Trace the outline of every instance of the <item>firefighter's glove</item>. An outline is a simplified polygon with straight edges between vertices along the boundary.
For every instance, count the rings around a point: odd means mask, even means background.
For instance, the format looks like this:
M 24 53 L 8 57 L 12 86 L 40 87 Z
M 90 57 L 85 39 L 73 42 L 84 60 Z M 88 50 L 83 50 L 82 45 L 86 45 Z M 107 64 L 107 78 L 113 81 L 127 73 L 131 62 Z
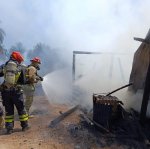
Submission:
M 36 80 L 36 84 L 38 81 L 43 81 L 43 78 L 41 76 L 37 76 Z

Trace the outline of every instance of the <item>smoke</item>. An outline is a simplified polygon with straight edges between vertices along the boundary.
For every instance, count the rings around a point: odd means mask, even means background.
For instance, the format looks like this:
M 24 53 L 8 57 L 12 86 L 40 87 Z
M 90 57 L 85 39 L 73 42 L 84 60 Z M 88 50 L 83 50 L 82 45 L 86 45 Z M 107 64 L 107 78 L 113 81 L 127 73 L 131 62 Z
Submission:
M 76 55 L 75 68 L 75 79 L 73 83 L 72 82 L 71 74 L 71 70 L 67 69 L 59 70 L 50 73 L 44 77 L 43 88 L 47 95 L 50 102 L 64 103 L 68 103 L 70 102 L 86 106 L 91 107 L 92 105 L 92 97 L 93 93 L 105 93 L 105 94 L 117 88 L 128 83 L 130 73 L 131 69 L 132 59 L 132 55 L 113 54 L 113 55 L 109 53 L 108 54 L 104 53 L 103 54 L 80 55 Z M 128 68 L 126 66 L 127 64 Z
M 0 11 L 1 9 L 0 17 L 2 27 L 6 33 L 6 36 L 4 42 L 5 47 L 7 48 L 19 41 L 23 43 L 28 50 L 36 44 L 40 42 L 45 43 L 53 49 L 59 49 L 64 61 L 66 61 L 71 68 L 72 62 L 72 50 L 95 51 L 99 51 L 105 53 L 109 52 L 114 53 L 125 53 L 125 55 L 113 57 L 112 55 L 102 55 L 97 58 L 89 58 L 83 57 L 78 60 L 76 77 L 75 88 L 79 88 L 84 90 L 83 92 L 89 94 L 86 98 L 85 104 L 89 101 L 91 102 L 90 98 L 93 92 L 107 92 L 128 83 L 133 58 L 133 54 L 138 47 L 140 43 L 132 41 L 135 36 L 144 38 L 149 28 L 150 20 L 149 14 L 150 8 L 149 10 L 150 0 L 139 1 L 129 0 L 124 1 L 112 0 L 54 0 L 56 1 L 48 0 L 30 0 L 30 2 L 19 0 L 6 0 L 4 1 L 0 1 Z M 61 99 L 62 96 L 66 97 L 67 89 L 69 93 L 71 87 L 65 87 L 70 85 L 67 79 L 71 77 L 71 69 L 70 67 L 68 73 L 61 73 L 55 69 L 52 69 L 55 71 L 44 77 L 49 80 L 43 83 L 43 88 L 45 88 L 47 94 L 53 99 Z M 56 61 L 50 62 L 46 57 L 47 65 L 47 70 L 52 68 L 48 65 Z M 55 95 L 49 94 L 47 93 L 54 93 Z M 46 56 L 41 53 L 42 57 Z M 47 53 L 51 54 L 48 50 Z M 59 83 L 56 81 L 59 80 Z M 51 70 L 47 71 L 51 72 Z
M 123 93 L 123 91 L 119 93 L 114 94 L 121 99 L 122 99 L 123 103 L 124 103 L 124 107 L 127 109 L 128 109 L 132 108 L 140 113 L 141 109 L 142 102 L 143 96 L 143 90 L 139 90 L 135 93 L 128 92 L 126 89 Z M 147 116 L 150 117 L 150 104 L 149 102 L 147 109 Z
M 41 1 L 39 0 L 27 2 L 22 0 L 8 0 L 0 2 L 0 19 L 2 22 L 2 26 L 6 33 L 5 44 L 7 47 L 15 43 L 19 40 L 25 44 L 25 47 L 30 48 L 34 45 L 39 42 L 43 42 L 50 45 L 54 48 L 61 48 L 71 50 L 78 50 L 76 49 L 85 50 L 101 50 L 106 51 L 119 50 L 135 51 L 135 47 L 137 47 L 137 44 L 133 42 L 133 36 L 139 36 L 144 37 L 149 27 L 150 20 L 148 15 L 150 10 L 149 11 L 149 6 L 150 2 L 148 0 L 142 1 L 132 1 L 128 0 L 126 1 L 120 0 L 122 1 L 112 0 L 113 1 L 105 0 L 81 0 L 61 0 L 51 1 L 45 0 Z
M 45 93 L 47 96 L 51 104 L 52 103 L 62 103 L 60 104 L 65 103 L 70 103 L 70 102 L 72 98 L 72 79 L 70 77 L 71 75 L 67 73 L 69 72 L 68 69 L 60 69 L 62 70 L 58 70 L 51 72 L 53 73 L 50 73 L 45 76 L 44 77 L 44 81 L 42 83 L 43 91 L 44 89 Z
M 103 53 L 104 54 L 92 55 L 78 55 L 76 59 L 76 74 L 75 79 L 76 77 L 75 85 L 80 87 L 80 88 L 84 89 L 85 95 L 84 103 L 91 105 L 92 105 L 92 97 L 93 93 L 96 94 L 106 94 L 128 83 L 130 73 L 132 64 L 132 55 L 119 54 Z M 121 99 L 119 100 L 124 100 L 123 96 L 118 96 L 120 97 L 116 96 Z M 122 91 L 121 92 L 122 95 L 126 90 Z

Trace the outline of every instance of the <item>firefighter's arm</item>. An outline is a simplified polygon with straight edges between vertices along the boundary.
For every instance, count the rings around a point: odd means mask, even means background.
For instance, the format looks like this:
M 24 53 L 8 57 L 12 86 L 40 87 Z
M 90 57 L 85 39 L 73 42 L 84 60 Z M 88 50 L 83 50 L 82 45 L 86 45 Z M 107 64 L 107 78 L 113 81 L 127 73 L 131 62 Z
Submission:
M 42 77 L 37 74 L 37 80 L 42 81 L 43 81 L 43 77 Z

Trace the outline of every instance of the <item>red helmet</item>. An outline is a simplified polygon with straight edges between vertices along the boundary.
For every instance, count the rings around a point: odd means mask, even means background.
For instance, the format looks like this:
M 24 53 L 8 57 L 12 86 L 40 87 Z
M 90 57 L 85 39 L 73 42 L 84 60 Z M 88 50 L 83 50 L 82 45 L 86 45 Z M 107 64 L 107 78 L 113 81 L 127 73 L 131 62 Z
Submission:
M 11 57 L 17 61 L 19 63 L 23 62 L 24 60 L 24 59 L 20 52 L 14 51 L 13 53 L 12 51 Z
M 40 64 L 41 64 L 41 61 L 39 57 L 35 57 L 29 61 L 34 62 L 36 62 Z

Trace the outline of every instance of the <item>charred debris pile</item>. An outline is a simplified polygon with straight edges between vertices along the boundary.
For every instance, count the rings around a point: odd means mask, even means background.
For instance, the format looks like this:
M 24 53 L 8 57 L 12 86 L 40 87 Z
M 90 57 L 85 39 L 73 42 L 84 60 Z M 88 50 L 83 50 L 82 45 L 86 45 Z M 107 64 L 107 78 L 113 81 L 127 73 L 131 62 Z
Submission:
M 118 144 L 122 146 L 122 145 L 126 147 L 138 149 L 145 149 L 150 148 L 150 142 L 149 144 L 150 138 L 150 132 L 149 134 L 150 128 L 150 119 L 146 118 L 145 125 L 141 125 L 139 120 L 140 118 L 140 114 L 136 111 L 133 109 L 128 110 L 128 111 L 123 108 L 123 103 L 117 97 L 109 95 L 110 96 L 104 95 L 93 94 L 93 108 L 90 113 L 85 111 L 87 110 L 82 110 L 83 114 L 80 114 L 81 119 L 81 123 L 85 125 L 83 126 L 96 136 L 101 146 L 108 146 L 114 144 Z
M 98 146 L 101 147 L 105 147 L 110 146 L 115 144 L 120 146 L 124 146 L 124 148 L 141 149 L 146 149 L 150 148 L 150 119 L 147 118 L 144 125 L 141 125 L 140 121 L 140 114 L 136 111 L 133 109 L 128 110 L 128 111 L 123 108 L 123 102 L 116 97 L 111 95 L 113 93 L 132 84 L 128 84 L 128 85 L 122 87 L 110 93 L 105 95 L 99 94 L 93 94 L 93 107 L 90 111 L 78 105 L 74 107 L 63 113 L 59 113 L 61 114 L 53 120 L 52 120 L 49 126 L 51 128 L 55 127 L 59 122 L 72 113 L 76 110 L 80 111 L 79 112 L 80 122 L 77 124 L 71 124 L 67 126 L 67 128 L 71 136 L 71 137 L 75 138 L 80 145 L 81 146 L 92 146 L 93 142 Z

